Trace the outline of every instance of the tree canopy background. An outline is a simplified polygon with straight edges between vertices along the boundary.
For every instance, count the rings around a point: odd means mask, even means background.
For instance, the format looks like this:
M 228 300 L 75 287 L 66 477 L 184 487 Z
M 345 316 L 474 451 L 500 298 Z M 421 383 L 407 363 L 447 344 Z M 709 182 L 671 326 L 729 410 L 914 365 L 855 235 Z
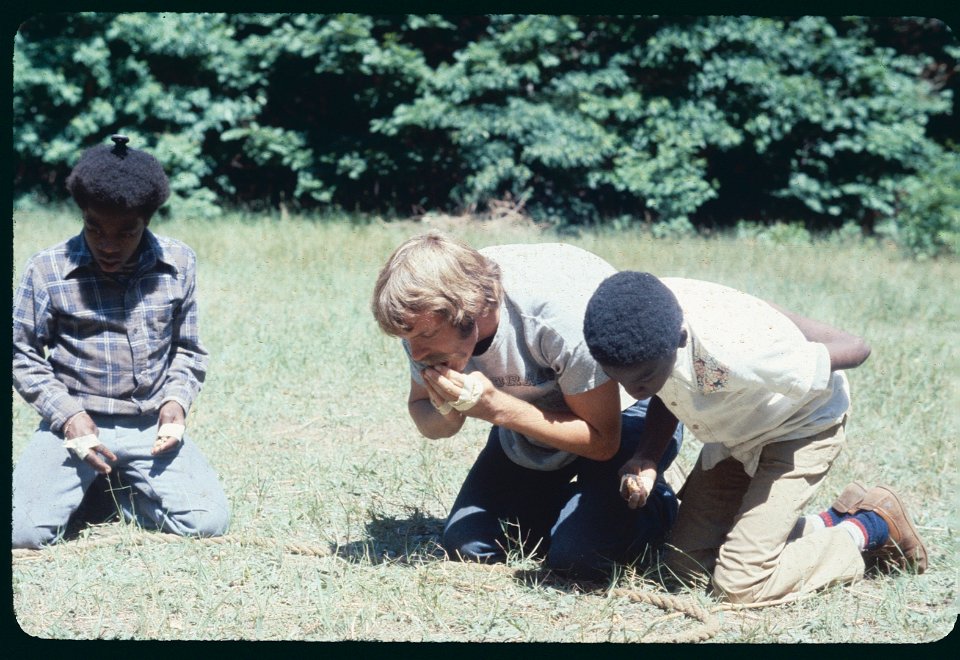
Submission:
M 880 231 L 918 254 L 960 253 L 960 161 L 957 116 L 960 46 L 947 25 L 928 18 L 691 16 L 439 15 L 136 13 L 54 13 L 34 16 L 19 29 L 14 46 L 14 189 L 19 205 L 64 199 L 64 179 L 82 150 L 122 131 L 165 163 L 174 194 L 168 211 L 200 217 L 215 215 L 225 208 L 313 210 L 337 209 L 390 215 L 483 209 L 493 200 L 510 200 L 536 220 L 561 225 L 645 221 L 684 230 L 725 227 L 742 220 L 798 220 L 813 229 L 831 229 L 852 221 L 868 232 Z

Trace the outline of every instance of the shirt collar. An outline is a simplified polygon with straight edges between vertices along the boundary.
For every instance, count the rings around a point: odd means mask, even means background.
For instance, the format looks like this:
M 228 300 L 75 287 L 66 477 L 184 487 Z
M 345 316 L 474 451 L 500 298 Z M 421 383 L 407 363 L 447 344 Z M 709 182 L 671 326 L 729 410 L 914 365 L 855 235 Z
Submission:
M 67 263 L 64 274 L 68 277 L 74 273 L 74 271 L 92 264 L 93 260 L 92 256 L 81 232 L 81 233 L 67 241 L 66 260 Z
M 142 240 L 142 244 L 134 274 L 144 272 L 159 265 L 169 269 L 175 273 L 179 271 L 176 262 L 167 252 L 154 234 L 145 228 Z M 65 270 L 65 276 L 69 277 L 77 270 L 87 267 L 96 267 L 82 232 L 68 241 L 67 246 L 66 259 L 68 264 Z

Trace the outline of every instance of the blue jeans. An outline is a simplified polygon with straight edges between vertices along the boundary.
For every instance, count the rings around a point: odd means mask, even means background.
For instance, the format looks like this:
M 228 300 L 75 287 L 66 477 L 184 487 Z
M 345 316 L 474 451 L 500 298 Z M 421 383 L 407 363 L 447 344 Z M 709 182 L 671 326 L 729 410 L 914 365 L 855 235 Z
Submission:
M 486 445 L 468 474 L 453 505 L 443 533 L 443 545 L 450 558 L 485 562 L 502 562 L 511 548 L 545 557 L 545 567 L 583 577 L 600 577 L 615 563 L 635 563 L 658 547 L 676 519 L 678 505 L 675 495 L 661 476 L 677 455 L 682 440 L 682 430 L 679 426 L 658 467 L 659 476 L 654 490 L 644 507 L 632 511 L 620 496 L 618 470 L 634 454 L 644 425 L 647 401 L 641 401 L 622 413 L 621 447 L 613 458 L 601 462 L 579 457 L 570 464 L 557 471 L 539 471 L 515 465 L 503 452 L 498 437 L 498 427 L 493 427 Z
M 216 536 L 225 533 L 229 522 L 228 502 L 216 474 L 187 434 L 179 447 L 155 457 L 150 454 L 157 432 L 157 415 L 115 416 L 91 414 L 99 429 L 101 442 L 118 457 L 111 468 L 130 488 L 115 494 L 117 506 L 126 519 L 135 519 L 143 526 L 177 534 L 195 536 Z M 12 548 L 36 548 L 59 540 L 98 474 L 95 469 L 63 448 L 63 435 L 53 433 L 44 421 L 16 463 L 13 475 L 13 515 Z

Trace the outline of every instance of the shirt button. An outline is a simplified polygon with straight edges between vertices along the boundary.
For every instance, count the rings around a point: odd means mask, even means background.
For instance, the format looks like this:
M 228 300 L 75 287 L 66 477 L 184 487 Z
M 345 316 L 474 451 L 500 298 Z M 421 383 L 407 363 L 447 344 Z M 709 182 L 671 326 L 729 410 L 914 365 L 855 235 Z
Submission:
M 677 402 L 673 401 L 669 404 L 672 406 L 677 406 Z
M 697 424 L 693 424 L 692 427 L 694 430 L 698 430 L 699 429 L 699 425 Z

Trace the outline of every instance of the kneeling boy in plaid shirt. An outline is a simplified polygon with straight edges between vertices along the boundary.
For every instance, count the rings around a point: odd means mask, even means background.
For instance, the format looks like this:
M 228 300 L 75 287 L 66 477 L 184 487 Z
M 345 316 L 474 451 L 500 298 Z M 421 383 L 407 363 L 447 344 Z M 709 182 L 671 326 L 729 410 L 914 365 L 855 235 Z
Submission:
M 84 216 L 81 234 L 37 253 L 29 260 L 13 301 L 13 383 L 19 394 L 41 414 L 41 424 L 14 466 L 12 548 L 35 548 L 59 541 L 81 513 L 85 495 L 91 487 L 112 497 L 115 511 L 143 526 L 181 535 L 212 536 L 224 534 L 229 522 L 229 506 L 217 475 L 185 431 L 186 417 L 205 377 L 207 354 L 199 340 L 195 286 L 196 255 L 185 243 L 153 234 L 147 228 L 153 214 L 169 197 L 168 180 L 157 160 L 145 152 L 127 147 L 128 137 L 116 135 L 113 146 L 100 145 L 85 152 L 67 180 L 67 187 Z

